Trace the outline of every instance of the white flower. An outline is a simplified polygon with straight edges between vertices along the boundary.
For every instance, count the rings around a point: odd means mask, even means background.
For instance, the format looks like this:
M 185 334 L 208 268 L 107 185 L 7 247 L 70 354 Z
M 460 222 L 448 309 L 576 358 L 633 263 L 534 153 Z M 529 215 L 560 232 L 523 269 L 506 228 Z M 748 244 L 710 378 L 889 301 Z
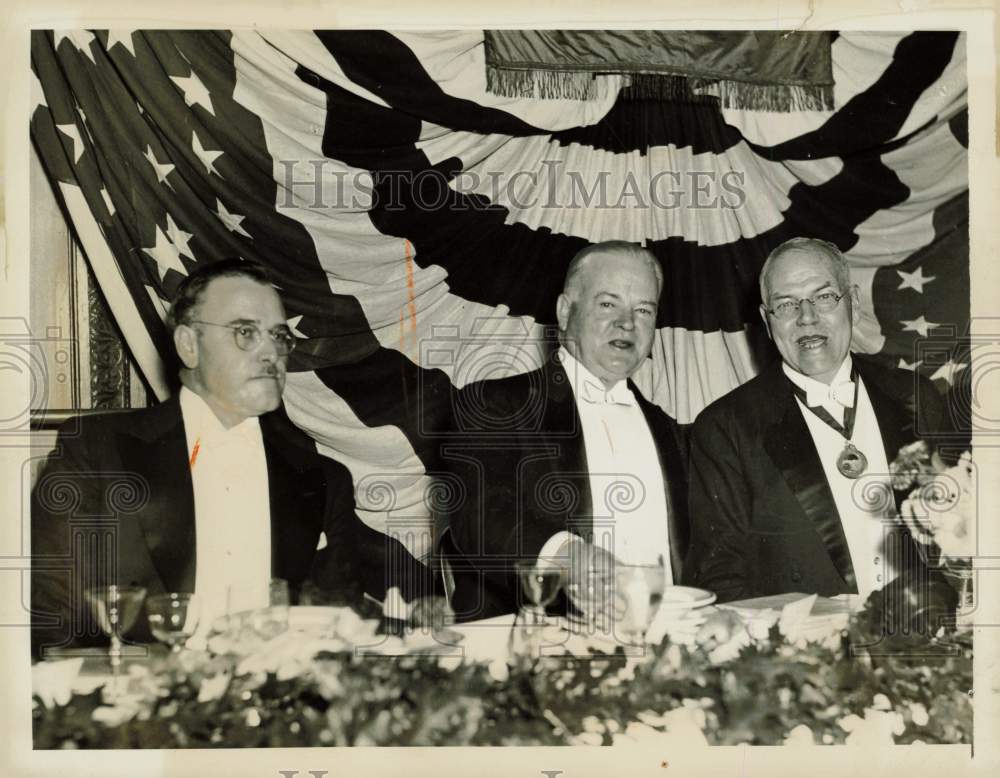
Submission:
M 705 714 L 701 708 L 682 707 L 673 710 L 665 714 L 669 734 L 676 743 L 688 746 L 708 745 L 707 739 L 702 728 L 705 723 Z
M 882 711 L 888 711 L 892 709 L 891 703 L 885 694 L 879 693 L 874 696 L 872 706 L 875 710 Z
M 585 732 L 590 732 L 603 733 L 605 730 L 604 724 L 596 717 L 592 715 L 586 717 L 581 721 Z
M 95 708 L 92 715 L 92 719 L 97 722 L 109 727 L 117 727 L 134 718 L 138 711 L 138 707 L 133 700 L 123 700 L 113 706 L 105 705 Z
M 451 655 L 441 657 L 438 662 L 438 666 L 442 669 L 448 672 L 451 672 L 458 668 L 463 662 L 463 655 Z
M 925 706 L 920 703 L 911 703 L 910 708 L 911 718 L 914 725 L 921 727 L 925 726 L 929 721 L 929 715 Z
M 888 711 L 884 711 L 868 708 L 863 719 L 853 714 L 846 717 L 837 722 L 840 727 L 849 734 L 845 741 L 847 745 L 876 746 L 894 743 L 893 735 L 901 735 L 905 730 L 905 723 L 901 714 Z
M 614 733 L 612 736 L 612 741 L 614 745 L 618 745 L 624 742 L 639 742 L 654 738 L 662 739 L 665 736 L 663 732 L 652 727 L 647 724 L 639 722 L 629 722 L 626 727 L 624 733 Z
M 784 745 L 795 746 L 815 745 L 814 735 L 810 727 L 804 724 L 800 724 L 792 729 L 784 741 Z
M 976 551 L 976 531 L 975 500 L 977 492 L 975 480 L 976 471 L 972 463 L 970 452 L 964 452 L 956 465 L 927 479 L 917 488 L 912 491 L 901 506 L 901 515 L 916 540 L 925 545 L 936 544 L 945 560 L 959 560 L 974 556 Z
M 45 707 L 62 706 L 66 705 L 72 697 L 73 684 L 80 671 L 83 661 L 83 657 L 65 660 L 40 662 L 31 668 L 32 676 L 32 693 L 40 698 Z
M 227 688 L 229 683 L 230 677 L 228 673 L 222 672 L 201 682 L 197 699 L 199 703 L 209 702 L 221 697 Z
M 501 659 L 493 659 L 488 666 L 488 671 L 491 677 L 497 682 L 502 683 L 508 680 L 509 676 L 509 668 L 505 660 Z
M 595 732 L 585 732 L 575 736 L 572 740 L 575 745 L 584 745 L 599 746 L 603 744 L 603 736 Z

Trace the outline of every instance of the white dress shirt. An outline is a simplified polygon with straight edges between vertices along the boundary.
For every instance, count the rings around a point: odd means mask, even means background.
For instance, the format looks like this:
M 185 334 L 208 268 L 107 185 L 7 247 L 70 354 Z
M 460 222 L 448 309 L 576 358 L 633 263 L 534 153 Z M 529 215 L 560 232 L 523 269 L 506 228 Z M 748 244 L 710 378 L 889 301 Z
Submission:
M 200 396 L 185 387 L 181 389 L 179 400 L 184 423 L 194 499 L 196 546 L 195 592 L 202 607 L 199 633 L 203 633 L 219 615 L 268 606 L 271 574 L 271 537 L 268 474 L 259 418 L 251 417 L 227 430 Z
M 668 582 L 672 580 L 667 523 L 667 501 L 659 455 L 644 415 L 624 378 L 609 389 L 561 346 L 559 358 L 566 372 L 581 422 L 593 508 L 594 542 L 628 564 L 655 563 L 662 557 Z M 552 556 L 565 541 L 574 536 L 561 531 L 547 541 L 539 556 Z
M 862 379 L 858 377 L 857 404 L 851 442 L 867 457 L 868 467 L 864 474 L 855 480 L 840 473 L 836 466 L 838 456 L 845 446 L 845 438 L 818 417 L 796 396 L 797 402 L 816 448 L 839 514 L 850 554 L 861 601 L 873 591 L 881 588 L 898 574 L 898 562 L 886 550 L 895 546 L 893 542 L 886 543 L 888 534 L 898 532 L 889 476 L 888 462 L 877 420 Z M 848 355 L 829 386 L 783 365 L 784 372 L 792 382 L 807 392 L 807 398 L 823 398 L 821 403 L 842 426 L 845 408 L 839 399 L 849 404 L 854 398 L 853 385 L 848 389 L 853 359 Z

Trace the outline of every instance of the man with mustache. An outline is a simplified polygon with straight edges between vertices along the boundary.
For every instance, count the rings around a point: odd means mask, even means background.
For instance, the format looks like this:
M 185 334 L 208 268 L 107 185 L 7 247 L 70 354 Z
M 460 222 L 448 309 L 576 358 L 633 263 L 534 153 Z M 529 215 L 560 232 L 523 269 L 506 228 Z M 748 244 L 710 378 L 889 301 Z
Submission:
M 615 561 L 655 563 L 662 559 L 669 581 L 680 576 L 686 541 L 684 463 L 674 421 L 643 397 L 629 379 L 651 352 L 663 275 L 656 258 L 647 250 L 620 240 L 585 247 L 571 261 L 556 309 L 561 347 L 541 369 L 516 376 L 471 384 L 463 389 L 457 402 L 462 444 L 453 440 L 450 466 L 469 490 L 461 509 L 450 517 L 455 587 L 452 602 L 458 619 L 482 618 L 515 611 L 521 603 L 514 567 L 516 560 L 544 557 L 560 561 L 572 583 L 581 584 L 592 564 L 608 572 Z
M 929 381 L 909 372 L 884 370 L 869 359 L 850 353 L 852 326 L 858 318 L 858 288 L 851 283 L 848 264 L 837 247 L 822 240 L 795 238 L 772 250 L 760 273 L 761 315 L 782 360 L 704 409 L 696 420 L 692 434 L 690 500 L 692 535 L 683 581 L 715 591 L 721 601 L 792 592 L 859 595 L 862 599 L 886 585 L 914 560 L 909 537 L 891 522 L 895 509 L 888 477 L 888 465 L 902 446 L 941 427 L 944 415 L 941 400 Z M 919 419 L 912 410 L 914 395 L 920 403 Z
M 281 403 L 288 357 L 295 344 L 279 297 L 262 266 L 236 258 L 200 265 L 180 284 L 167 319 L 180 365 L 180 392 L 160 405 L 142 410 L 73 419 L 61 429 L 57 446 L 40 474 L 32 498 L 32 639 L 34 651 L 101 641 L 82 590 L 96 585 L 139 584 L 151 595 L 164 592 L 194 592 L 200 600 L 202 625 L 221 614 L 267 606 L 271 578 L 287 580 L 293 597 L 311 574 L 318 586 L 349 602 L 359 601 L 363 590 L 380 597 L 385 589 L 385 557 L 390 539 L 366 527 L 355 515 L 352 478 L 344 466 L 318 454 L 315 443 L 290 422 Z M 144 616 L 130 637 L 148 637 Z M 317 550 L 325 532 L 326 548 Z M 407 553 L 399 545 L 396 560 Z M 94 544 L 95 532 L 105 539 Z

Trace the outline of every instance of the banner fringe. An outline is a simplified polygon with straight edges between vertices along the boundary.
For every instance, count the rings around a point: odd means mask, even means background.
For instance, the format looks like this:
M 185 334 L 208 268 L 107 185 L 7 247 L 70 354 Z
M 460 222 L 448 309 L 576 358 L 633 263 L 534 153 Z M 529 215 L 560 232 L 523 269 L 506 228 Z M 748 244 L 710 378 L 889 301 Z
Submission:
M 607 94 L 607 79 L 597 78 L 593 73 L 582 71 L 572 71 L 508 69 L 488 64 L 486 70 L 487 91 L 498 96 L 511 98 L 589 100 L 603 99 Z
M 723 107 L 738 110 L 780 112 L 809 111 L 834 111 L 833 85 L 805 85 L 760 84 L 728 80 L 711 81 L 680 76 L 642 73 L 627 75 L 620 94 L 623 100 L 659 100 L 698 104 L 718 101 Z M 607 92 L 607 80 L 595 77 L 593 73 L 578 71 L 533 70 L 515 70 L 489 65 L 487 69 L 487 89 L 490 93 L 509 98 L 591 100 L 603 99 Z

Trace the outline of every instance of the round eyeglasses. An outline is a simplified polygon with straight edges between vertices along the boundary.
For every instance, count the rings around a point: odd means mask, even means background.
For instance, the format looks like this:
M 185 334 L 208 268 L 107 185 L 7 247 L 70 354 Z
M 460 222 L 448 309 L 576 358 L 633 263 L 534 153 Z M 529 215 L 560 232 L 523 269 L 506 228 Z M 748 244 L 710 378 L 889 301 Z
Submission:
M 245 351 L 253 351 L 261 344 L 264 332 L 253 323 L 222 324 L 191 319 L 190 324 L 197 324 L 220 327 L 230 329 L 233 333 L 235 342 L 238 348 Z M 278 325 L 266 331 L 273 342 L 279 356 L 286 356 L 292 352 L 297 345 L 297 341 L 289 328 L 285 325 Z
M 802 303 L 808 302 L 817 313 L 829 313 L 837 307 L 840 301 L 847 293 L 836 294 L 832 292 L 824 292 L 810 298 L 792 299 L 783 300 L 773 308 L 766 308 L 765 310 L 779 320 L 788 320 L 798 316 L 800 312 Z

